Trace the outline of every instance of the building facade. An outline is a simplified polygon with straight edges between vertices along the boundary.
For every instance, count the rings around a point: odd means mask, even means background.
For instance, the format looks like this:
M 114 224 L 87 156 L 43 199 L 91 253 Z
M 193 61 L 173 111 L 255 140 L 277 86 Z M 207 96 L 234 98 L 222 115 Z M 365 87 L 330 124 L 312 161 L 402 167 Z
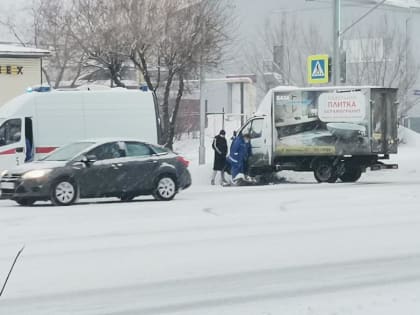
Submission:
M 43 84 L 42 71 L 42 58 L 50 55 L 49 51 L 33 48 L 11 45 L 0 44 L 0 84 L 1 88 L 0 97 L 0 106 L 1 106 L 11 99 L 19 95 L 24 93 L 27 88 Z

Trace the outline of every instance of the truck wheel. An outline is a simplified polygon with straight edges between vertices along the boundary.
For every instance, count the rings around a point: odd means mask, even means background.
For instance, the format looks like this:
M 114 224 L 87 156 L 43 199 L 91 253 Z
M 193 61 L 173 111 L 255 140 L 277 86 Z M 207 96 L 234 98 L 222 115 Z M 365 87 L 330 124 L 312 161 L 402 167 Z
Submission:
M 173 199 L 177 193 L 177 186 L 176 181 L 172 176 L 168 175 L 162 175 L 158 180 L 155 189 L 153 193 L 153 197 L 157 200 L 162 201 L 168 201 Z
M 15 199 L 16 203 L 17 203 L 22 206 L 32 206 L 35 202 L 35 200 L 34 199 L 26 198 Z
M 268 185 L 274 182 L 274 174 L 272 173 L 264 173 L 264 174 L 256 176 L 256 183 L 259 185 Z
M 316 164 L 315 168 L 314 169 L 314 175 L 316 180 L 320 183 L 334 183 L 337 181 L 338 177 L 336 174 L 336 170 L 335 168 L 330 161 L 326 160 L 323 160 Z
M 360 167 L 346 167 L 345 172 L 339 177 L 341 181 L 346 183 L 357 182 L 360 178 L 362 174 L 362 171 Z
M 54 205 L 59 206 L 68 206 L 72 204 L 77 200 L 78 194 L 78 190 L 77 186 L 73 180 L 67 179 L 60 179 L 55 182 L 51 187 L 51 200 Z

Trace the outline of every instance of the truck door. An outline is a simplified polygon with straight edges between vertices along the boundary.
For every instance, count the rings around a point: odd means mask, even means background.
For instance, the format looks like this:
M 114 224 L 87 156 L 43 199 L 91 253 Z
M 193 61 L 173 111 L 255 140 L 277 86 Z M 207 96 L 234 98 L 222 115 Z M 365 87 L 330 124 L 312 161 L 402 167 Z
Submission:
M 25 159 L 25 146 L 24 125 L 21 118 L 13 118 L 4 121 L 0 127 L 0 170 L 4 170 L 12 168 L 16 166 L 24 163 Z
M 266 119 L 266 117 L 259 117 L 261 118 L 256 118 L 248 122 L 241 131 L 241 134 L 249 134 L 251 138 L 252 155 L 249 159 L 248 163 L 248 167 L 263 167 L 267 166 L 271 164 L 271 139 L 270 141 L 271 134 L 270 130 L 268 126 L 269 119 Z
M 371 99 L 372 97 L 371 106 L 372 128 L 372 153 L 384 154 L 395 153 L 397 152 L 398 135 L 397 124 L 397 106 L 395 102 L 396 91 L 392 89 L 372 89 Z

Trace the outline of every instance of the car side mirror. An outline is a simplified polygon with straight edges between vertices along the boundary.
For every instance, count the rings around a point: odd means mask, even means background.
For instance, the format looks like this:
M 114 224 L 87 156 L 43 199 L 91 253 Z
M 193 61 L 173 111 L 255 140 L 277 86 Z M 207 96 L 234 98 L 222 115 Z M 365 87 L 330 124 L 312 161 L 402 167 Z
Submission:
M 86 163 L 84 164 L 89 165 L 95 163 L 97 161 L 97 157 L 94 155 L 86 155 L 88 156 L 83 156 L 81 160 L 81 162 Z

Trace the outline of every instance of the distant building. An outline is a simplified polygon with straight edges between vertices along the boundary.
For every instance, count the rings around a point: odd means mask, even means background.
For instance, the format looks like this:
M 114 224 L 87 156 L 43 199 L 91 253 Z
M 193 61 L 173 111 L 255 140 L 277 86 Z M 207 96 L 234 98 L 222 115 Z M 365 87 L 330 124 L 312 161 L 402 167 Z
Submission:
M 418 106 L 413 107 L 407 114 L 403 121 L 404 126 L 416 132 L 420 133 L 420 105 L 416 105 Z
M 44 50 L 14 45 L 10 45 L 0 44 L 0 85 L 1 89 L 0 96 L 0 107 L 9 100 L 19 95 L 24 93 L 27 88 L 30 87 L 43 84 L 42 71 L 42 58 L 48 56 L 51 52 Z

